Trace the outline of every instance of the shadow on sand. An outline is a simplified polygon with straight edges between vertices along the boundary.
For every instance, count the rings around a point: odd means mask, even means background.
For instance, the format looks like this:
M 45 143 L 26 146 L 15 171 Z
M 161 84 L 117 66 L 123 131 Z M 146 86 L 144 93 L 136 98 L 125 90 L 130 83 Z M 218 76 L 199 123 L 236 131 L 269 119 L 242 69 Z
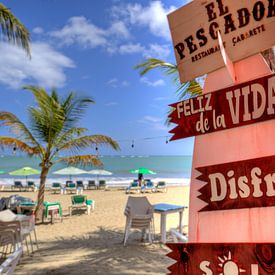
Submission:
M 116 230 L 107 230 L 103 228 L 99 228 L 96 232 L 86 234 L 81 237 L 73 237 L 70 239 L 60 238 L 52 242 L 39 243 L 40 249 L 31 256 L 25 256 L 16 269 L 15 275 L 28 274 L 50 274 L 54 275 L 69 274 L 102 274 L 106 275 L 113 274 L 167 274 L 167 268 L 172 262 L 165 254 L 169 251 L 166 247 L 158 243 L 148 244 L 140 241 L 141 233 L 134 233 L 130 235 L 126 248 L 122 245 L 123 232 Z

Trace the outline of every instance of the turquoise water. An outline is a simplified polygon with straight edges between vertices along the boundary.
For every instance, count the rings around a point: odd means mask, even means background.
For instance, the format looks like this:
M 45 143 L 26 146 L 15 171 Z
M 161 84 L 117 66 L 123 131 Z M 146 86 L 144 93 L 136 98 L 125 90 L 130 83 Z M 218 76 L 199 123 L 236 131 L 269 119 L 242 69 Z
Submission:
M 167 180 L 167 182 L 185 184 L 187 179 L 190 179 L 191 171 L 192 156 L 101 156 L 100 158 L 104 164 L 104 169 L 112 172 L 114 174 L 110 176 L 101 176 L 101 178 L 106 180 L 115 184 L 119 182 L 128 182 L 138 176 L 129 172 L 132 169 L 136 169 L 140 167 L 146 167 L 156 172 L 158 174 L 145 176 L 152 179 L 161 180 Z M 19 156 L 2 156 L 0 159 L 0 170 L 5 170 L 5 174 L 0 175 L 1 181 L 8 184 L 12 182 L 15 178 L 7 174 L 9 172 L 23 167 L 24 166 L 30 166 L 39 170 L 39 158 L 34 158 Z M 55 180 L 59 179 L 64 180 L 68 178 L 67 176 L 54 175 L 53 172 L 62 168 L 66 167 L 66 164 L 59 163 L 52 167 L 49 174 L 49 179 Z M 94 177 L 91 175 L 84 175 L 78 175 L 77 178 L 88 179 Z M 93 169 L 93 167 L 77 167 L 87 170 Z M 38 179 L 39 176 L 30 176 L 29 178 Z M 15 179 L 21 178 L 19 177 Z

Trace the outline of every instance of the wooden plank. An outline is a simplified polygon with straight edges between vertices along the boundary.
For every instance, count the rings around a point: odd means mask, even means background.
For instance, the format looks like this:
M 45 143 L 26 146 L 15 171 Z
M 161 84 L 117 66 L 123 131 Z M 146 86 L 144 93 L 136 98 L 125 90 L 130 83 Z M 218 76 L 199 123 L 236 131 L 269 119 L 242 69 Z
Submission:
M 185 82 L 193 79 L 198 76 L 214 71 L 224 66 L 224 62 L 220 52 L 219 45 L 217 38 L 217 32 L 219 29 L 227 53 L 230 59 L 235 62 L 260 52 L 275 45 L 275 2 L 272 0 L 259 1 L 253 0 L 241 0 L 237 1 L 223 0 L 195 0 L 168 15 L 168 19 L 174 47 L 176 59 L 179 70 L 181 82 Z

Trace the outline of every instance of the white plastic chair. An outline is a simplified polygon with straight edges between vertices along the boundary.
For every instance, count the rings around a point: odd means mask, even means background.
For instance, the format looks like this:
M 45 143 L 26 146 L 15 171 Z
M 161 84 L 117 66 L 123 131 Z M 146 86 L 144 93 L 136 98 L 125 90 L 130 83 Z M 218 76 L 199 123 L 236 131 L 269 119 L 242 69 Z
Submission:
M 33 246 L 33 242 L 31 234 L 33 231 L 34 235 L 36 244 L 38 250 L 37 234 L 36 236 L 35 223 L 34 216 L 17 215 L 12 212 L 11 210 L 7 209 L 8 210 L 0 211 L 0 217 L 1 227 L 5 226 L 5 223 L 10 222 L 14 222 L 16 221 L 20 223 L 20 233 L 22 241 L 25 241 L 26 247 L 29 255 L 28 237 L 31 245 L 32 252 L 34 252 Z
M 15 221 L 11 222 L 1 222 L 0 225 L 0 255 L 2 262 L 0 266 L 0 274 L 7 275 L 12 275 L 17 264 L 18 263 L 23 252 L 22 247 L 20 232 L 20 222 L 18 221 Z
M 152 243 L 153 236 L 154 232 L 153 211 L 154 209 L 153 207 L 148 200 L 147 197 L 135 197 L 129 196 L 128 199 L 124 213 L 126 217 L 126 222 L 125 227 L 124 238 L 123 242 L 125 247 L 125 245 L 130 233 L 130 229 L 132 228 L 136 229 L 140 229 L 145 236 L 146 232 L 148 234 L 149 242 Z

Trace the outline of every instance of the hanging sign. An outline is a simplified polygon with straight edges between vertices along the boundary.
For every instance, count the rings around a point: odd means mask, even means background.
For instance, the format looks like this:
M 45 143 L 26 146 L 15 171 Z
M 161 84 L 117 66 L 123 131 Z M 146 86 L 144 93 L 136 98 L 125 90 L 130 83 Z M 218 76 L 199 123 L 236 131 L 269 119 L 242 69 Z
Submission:
M 218 37 L 217 33 L 220 31 L 226 51 L 233 62 L 240 60 L 269 48 L 275 45 L 275 37 L 274 33 L 275 25 L 275 4 L 274 0 L 264 0 L 260 1 L 254 0 L 244 0 L 240 1 L 224 0 L 195 0 L 190 3 L 182 7 L 168 15 L 168 19 L 174 47 L 177 64 L 179 70 L 181 83 L 195 79 L 194 78 L 224 67 L 224 63 L 220 51 L 220 46 L 217 39 Z
M 254 159 L 234 162 L 209 166 L 197 168 L 195 169 L 202 174 L 196 178 L 207 183 L 199 190 L 200 194 L 198 198 L 208 204 L 199 211 L 209 211 L 233 209 L 275 206 L 275 156 L 271 156 Z
M 179 124 L 169 132 L 174 134 L 170 140 L 173 140 L 209 133 L 264 121 L 275 118 L 275 76 L 274 74 L 224 89 L 185 100 L 170 105 L 174 110 L 169 116 L 171 123 Z
M 173 251 L 166 255 L 177 261 L 167 269 L 171 272 L 167 274 L 180 275 L 238 275 L 242 274 L 251 275 L 268 275 L 275 274 L 275 243 L 206 243 L 167 243 L 167 246 Z

